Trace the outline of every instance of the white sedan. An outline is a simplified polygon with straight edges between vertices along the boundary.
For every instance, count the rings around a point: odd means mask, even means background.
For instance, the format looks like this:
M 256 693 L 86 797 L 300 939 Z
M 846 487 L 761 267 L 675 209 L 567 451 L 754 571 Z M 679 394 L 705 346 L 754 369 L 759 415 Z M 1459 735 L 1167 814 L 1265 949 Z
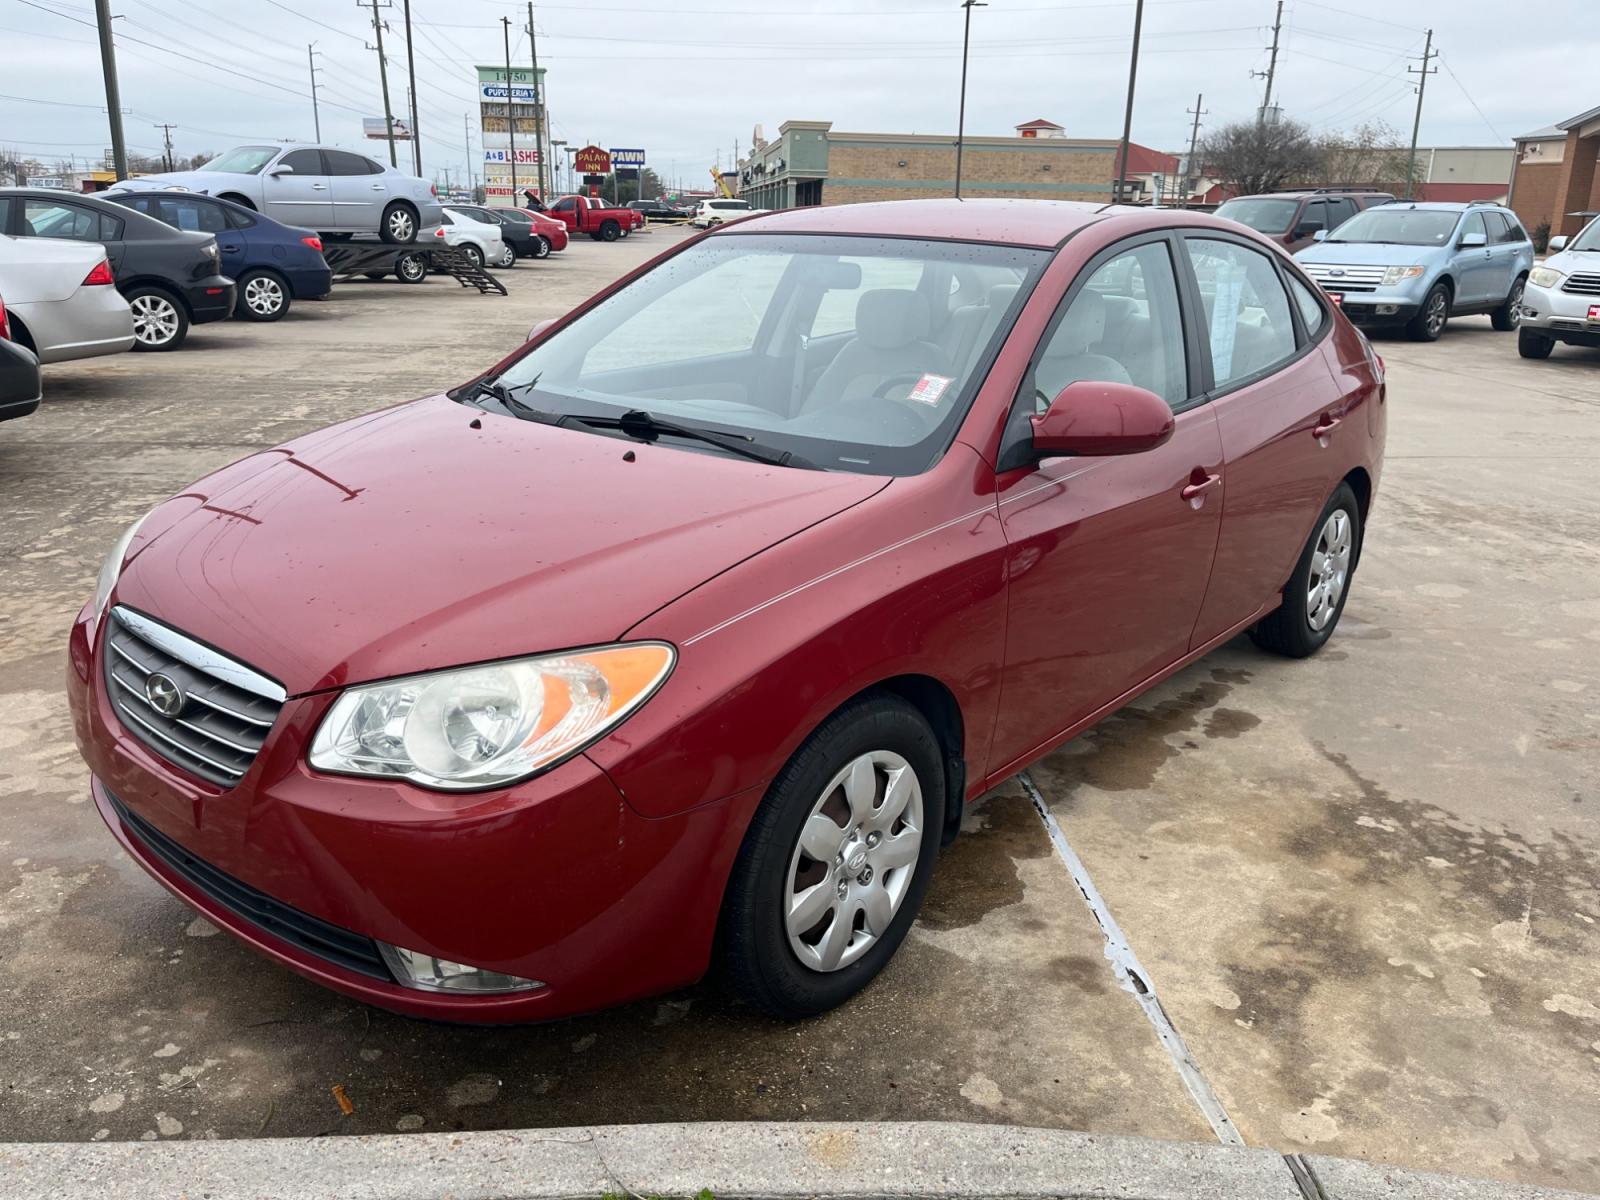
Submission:
M 128 351 L 134 344 L 133 318 L 128 302 L 116 288 L 103 245 L 49 238 L 14 238 L 0 233 L 0 295 L 4 295 L 13 339 L 30 349 L 46 364 Z
M 489 264 L 499 267 L 507 266 L 508 249 L 503 239 L 500 226 L 471 219 L 449 208 L 443 210 L 443 220 L 434 233 L 435 238 L 441 239 L 450 247 L 460 249 L 480 269 Z M 514 255 L 510 255 L 512 262 L 514 266 Z

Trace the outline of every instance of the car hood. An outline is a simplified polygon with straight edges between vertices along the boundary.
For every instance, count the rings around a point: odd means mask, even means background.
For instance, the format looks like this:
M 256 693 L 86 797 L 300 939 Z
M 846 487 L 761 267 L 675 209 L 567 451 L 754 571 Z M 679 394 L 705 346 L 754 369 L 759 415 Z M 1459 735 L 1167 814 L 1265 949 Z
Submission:
M 1559 271 L 1564 275 L 1579 271 L 1593 272 L 1600 271 L 1600 252 L 1563 250 L 1544 259 L 1539 265 Z
M 141 531 L 116 590 L 116 601 L 164 621 L 278 679 L 292 695 L 435 668 L 615 640 L 646 616 L 729 567 L 885 488 L 884 478 L 776 467 L 516 420 L 434 397 L 337 425 L 226 467 L 153 511 Z
M 1293 258 L 1302 263 L 1330 264 L 1393 265 L 1411 265 L 1428 262 L 1443 248 L 1414 245 L 1397 245 L 1377 243 L 1334 243 L 1325 241 L 1312 244 L 1296 252 Z

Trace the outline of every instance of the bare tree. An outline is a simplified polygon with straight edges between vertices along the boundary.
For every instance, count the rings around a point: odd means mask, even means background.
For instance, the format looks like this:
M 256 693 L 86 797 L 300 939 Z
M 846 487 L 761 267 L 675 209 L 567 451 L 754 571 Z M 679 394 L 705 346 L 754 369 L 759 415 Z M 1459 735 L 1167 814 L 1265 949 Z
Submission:
M 1368 187 L 1398 193 L 1405 184 L 1410 153 L 1399 133 L 1381 120 L 1360 125 L 1349 131 L 1332 132 L 1325 135 L 1317 142 L 1322 161 L 1316 179 L 1320 184 Z
M 0 146 L 0 184 L 13 184 L 17 186 L 26 186 L 30 174 L 27 163 L 15 149 Z
M 1270 191 L 1292 183 L 1301 183 L 1315 176 L 1322 164 L 1318 146 L 1305 124 L 1286 118 L 1273 121 L 1239 121 L 1221 127 L 1206 136 L 1200 144 L 1198 153 L 1208 172 L 1220 179 L 1233 194 L 1251 194 Z

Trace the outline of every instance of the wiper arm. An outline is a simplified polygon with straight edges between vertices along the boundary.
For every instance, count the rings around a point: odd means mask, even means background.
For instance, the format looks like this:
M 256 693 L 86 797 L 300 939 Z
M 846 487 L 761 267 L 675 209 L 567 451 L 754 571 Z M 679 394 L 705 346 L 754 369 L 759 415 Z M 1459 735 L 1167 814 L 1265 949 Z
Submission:
M 567 414 L 557 419 L 557 425 L 572 421 L 595 428 L 620 430 L 626 436 L 645 441 L 653 441 L 664 435 L 696 440 L 769 465 L 792 467 L 803 469 L 818 469 L 815 464 L 790 451 L 782 451 L 762 445 L 751 438 L 701 429 L 664 420 L 644 410 L 631 410 L 618 417 L 595 415 Z
M 519 398 L 515 392 L 530 389 L 537 380 L 512 389 L 497 379 L 480 380 L 472 386 L 472 395 L 486 395 L 494 399 L 508 412 L 521 418 L 546 423 L 556 423 L 558 419 L 555 415 L 533 407 Z

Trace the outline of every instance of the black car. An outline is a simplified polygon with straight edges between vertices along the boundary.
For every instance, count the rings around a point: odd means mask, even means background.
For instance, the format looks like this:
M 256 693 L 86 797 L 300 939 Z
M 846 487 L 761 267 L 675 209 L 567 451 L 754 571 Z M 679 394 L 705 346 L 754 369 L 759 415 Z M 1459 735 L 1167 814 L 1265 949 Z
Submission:
M 184 341 L 190 325 L 225 319 L 235 309 L 236 289 L 234 282 L 220 272 L 220 252 L 214 234 L 176 229 L 144 214 L 94 197 L 44 189 L 0 188 L 0 231 L 20 238 L 33 236 L 102 243 L 118 289 L 127 299 L 134 315 L 135 350 L 160 351 L 176 349 Z
M 26 416 L 38 408 L 42 392 L 42 377 L 38 359 L 26 348 L 0 334 L 0 420 Z
M 689 215 L 683 211 L 661 200 L 628 201 L 627 207 L 643 214 L 646 220 L 680 220 Z
M 507 257 L 500 262 L 488 265 L 503 268 L 514 266 L 515 259 L 526 257 L 538 258 L 547 256 L 549 252 L 548 243 L 541 239 L 526 216 L 518 216 L 523 210 L 509 209 L 496 209 L 478 205 L 446 204 L 447 209 L 467 219 L 500 226 L 502 240 L 507 248 Z

